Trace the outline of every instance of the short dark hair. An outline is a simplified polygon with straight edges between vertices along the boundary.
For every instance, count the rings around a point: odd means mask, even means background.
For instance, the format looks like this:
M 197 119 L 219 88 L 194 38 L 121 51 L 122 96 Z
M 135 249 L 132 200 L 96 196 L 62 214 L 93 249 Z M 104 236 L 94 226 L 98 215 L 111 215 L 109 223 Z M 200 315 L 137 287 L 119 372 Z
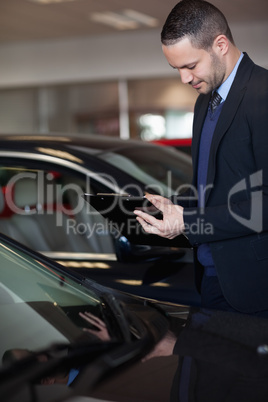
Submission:
M 161 41 L 163 45 L 168 46 L 175 44 L 185 37 L 189 38 L 193 46 L 197 48 L 207 50 L 211 48 L 216 37 L 221 34 L 224 34 L 232 44 L 235 44 L 227 20 L 221 11 L 209 2 L 201 0 L 182 0 L 174 7 L 168 16 L 161 32 Z

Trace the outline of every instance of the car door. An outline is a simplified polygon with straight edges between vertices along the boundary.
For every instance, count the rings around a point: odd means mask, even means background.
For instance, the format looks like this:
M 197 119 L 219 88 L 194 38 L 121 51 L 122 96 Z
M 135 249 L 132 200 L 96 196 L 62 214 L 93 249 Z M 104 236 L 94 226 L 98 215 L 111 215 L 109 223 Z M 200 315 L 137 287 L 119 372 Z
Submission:
M 179 287 L 183 290 L 181 302 L 195 301 L 198 296 L 194 289 L 193 280 L 191 251 L 175 247 L 162 247 L 162 245 L 132 244 L 93 208 L 83 200 L 83 193 L 96 194 L 100 192 L 112 192 L 120 190 L 114 181 L 110 181 L 102 175 L 97 174 L 72 162 L 67 163 L 56 158 L 50 157 L 43 161 L 39 157 L 32 154 L 30 158 L 17 155 L 17 157 L 1 158 L 0 171 L 0 184 L 1 188 L 0 197 L 0 231 L 25 245 L 50 257 L 64 266 L 77 270 L 84 275 L 96 280 L 100 280 L 105 285 L 136 294 L 173 301 L 178 299 Z M 174 277 L 180 276 L 182 271 L 187 272 L 182 282 L 174 285 Z M 190 266 L 190 270 L 185 269 Z

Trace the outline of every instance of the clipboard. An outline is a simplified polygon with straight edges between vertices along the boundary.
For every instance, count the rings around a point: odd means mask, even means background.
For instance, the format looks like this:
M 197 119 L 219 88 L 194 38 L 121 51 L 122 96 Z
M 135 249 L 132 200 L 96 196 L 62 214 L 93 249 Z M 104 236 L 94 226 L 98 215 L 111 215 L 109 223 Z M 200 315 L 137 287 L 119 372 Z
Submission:
M 136 219 L 137 216 L 133 213 L 135 209 L 140 209 L 158 219 L 162 219 L 162 212 L 157 209 L 145 196 L 136 196 L 108 193 L 99 193 L 96 195 L 84 193 L 84 199 L 104 217 L 117 232 L 119 236 L 125 236 L 132 244 L 137 244 L 166 247 L 177 247 L 190 248 L 192 247 L 188 240 L 185 236 L 180 235 L 171 240 L 153 234 L 149 234 L 144 231 L 142 227 Z

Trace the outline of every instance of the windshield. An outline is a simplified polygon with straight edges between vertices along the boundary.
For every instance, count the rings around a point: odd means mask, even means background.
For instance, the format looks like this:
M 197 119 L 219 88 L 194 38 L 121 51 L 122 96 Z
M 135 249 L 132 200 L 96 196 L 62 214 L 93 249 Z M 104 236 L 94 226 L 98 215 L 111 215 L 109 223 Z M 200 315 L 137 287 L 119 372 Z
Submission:
M 134 146 L 132 147 L 123 147 L 112 151 L 114 152 L 101 152 L 98 157 L 115 166 L 123 171 L 129 172 L 133 177 L 144 184 L 147 191 L 152 193 L 155 192 L 168 197 L 174 194 L 182 194 L 186 189 L 186 185 L 191 184 L 192 174 L 192 169 L 191 158 L 187 155 L 181 152 L 171 148 L 156 147 Z
M 92 328 L 90 324 L 81 318 L 80 313 L 89 312 L 101 318 L 101 300 L 90 290 L 85 290 L 77 283 L 68 277 L 64 277 L 46 265 L 34 259 L 30 256 L 0 241 L 0 248 L 1 279 L 0 288 L 0 309 L 1 331 L 0 339 L 1 357 L 8 350 L 15 348 L 35 350 L 44 349 L 54 343 L 69 343 L 85 336 L 84 328 Z

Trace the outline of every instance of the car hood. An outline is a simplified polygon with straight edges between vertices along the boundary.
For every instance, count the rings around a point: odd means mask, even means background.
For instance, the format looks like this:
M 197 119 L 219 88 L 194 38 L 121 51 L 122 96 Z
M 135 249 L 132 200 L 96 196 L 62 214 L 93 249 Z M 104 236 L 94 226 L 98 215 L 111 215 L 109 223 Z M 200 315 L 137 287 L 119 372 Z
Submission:
M 239 314 L 220 311 L 212 311 L 196 308 L 190 308 L 187 313 L 185 308 L 173 305 L 155 303 L 157 307 L 164 308 L 170 318 L 170 331 L 165 338 L 166 342 L 162 341 L 159 348 L 149 355 L 147 360 L 138 363 L 114 378 L 101 385 L 92 395 L 103 399 L 111 397 L 117 401 L 124 400 L 139 401 L 144 400 L 163 401 L 204 401 L 208 402 L 223 401 L 258 401 L 263 402 L 268 400 L 268 323 L 266 319 Z M 171 354 L 168 344 L 174 335 L 174 347 Z
M 37 361 L 35 356 L 5 367 L 1 370 L 0 383 L 0 396 L 6 402 L 53 402 L 59 401 L 66 402 L 72 397 L 97 398 L 104 401 L 159 401 L 194 400 L 210 402 L 222 401 L 268 401 L 268 320 L 243 314 L 215 311 L 162 302 L 136 297 L 106 288 L 96 283 L 72 273 L 42 256 L 1 236 L 1 267 L 2 283 L 9 292 L 1 292 L 1 346 L 10 345 L 13 338 L 17 341 L 29 334 L 29 347 L 39 343 L 43 335 L 40 330 L 32 339 L 30 329 L 35 329 L 36 314 L 47 320 L 48 326 L 53 324 L 68 341 L 67 345 L 68 353 L 63 353 L 67 343 L 59 342 L 49 347 L 45 351 L 53 352 L 49 361 L 43 362 Z M 77 311 L 89 296 L 94 308 L 107 307 L 108 317 L 112 316 L 112 333 L 116 335 L 109 341 L 96 342 L 93 338 L 86 338 L 77 343 L 77 334 L 81 334 L 81 327 L 68 319 Z M 63 368 L 79 368 L 79 374 L 70 386 L 60 383 L 48 385 L 40 384 L 35 380 Z M 26 323 L 19 318 L 25 303 L 30 310 L 31 318 Z M 53 293 L 45 278 L 58 284 Z M 35 304 L 37 296 L 34 292 L 34 279 L 38 286 L 39 303 Z M 32 268 L 42 273 L 35 279 Z M 17 290 L 21 299 L 13 293 L 10 289 Z M 4 315 L 9 307 L 13 309 L 9 314 Z M 50 339 L 56 339 L 53 334 L 49 332 Z M 70 309 L 70 299 L 74 308 Z M 22 292 L 23 284 L 27 291 Z M 60 302 L 61 310 L 56 309 Z M 13 331 L 9 330 L 12 321 Z M 46 325 L 42 331 L 48 331 Z M 26 279 L 26 286 L 21 278 Z M 17 322 L 14 320 L 15 309 Z M 49 302 L 53 298 L 54 304 Z
M 259 318 L 233 313 L 207 310 L 151 301 L 143 301 L 151 307 L 155 308 L 169 317 L 170 325 L 169 330 L 159 343 L 159 349 L 156 344 L 145 358 L 132 361 L 114 368 L 92 386 L 90 379 L 98 374 L 99 370 L 111 363 L 111 359 L 115 361 L 119 354 L 103 354 L 94 366 L 88 366 L 77 383 L 72 387 L 56 385 L 50 386 L 35 386 L 39 402 L 49 402 L 60 400 L 66 402 L 70 399 L 79 402 L 81 396 L 86 397 L 85 401 L 91 402 L 91 397 L 101 401 L 167 401 L 180 401 L 183 396 L 187 400 L 213 402 L 222 400 L 235 402 L 242 400 L 247 402 L 258 401 L 263 402 L 268 400 L 268 347 L 267 343 L 268 323 L 266 319 Z M 129 301 L 130 309 L 136 309 L 137 305 L 128 296 L 124 296 L 125 301 Z M 171 352 L 169 345 L 169 339 L 174 340 L 174 346 Z M 21 397 L 15 401 L 29 401 Z

